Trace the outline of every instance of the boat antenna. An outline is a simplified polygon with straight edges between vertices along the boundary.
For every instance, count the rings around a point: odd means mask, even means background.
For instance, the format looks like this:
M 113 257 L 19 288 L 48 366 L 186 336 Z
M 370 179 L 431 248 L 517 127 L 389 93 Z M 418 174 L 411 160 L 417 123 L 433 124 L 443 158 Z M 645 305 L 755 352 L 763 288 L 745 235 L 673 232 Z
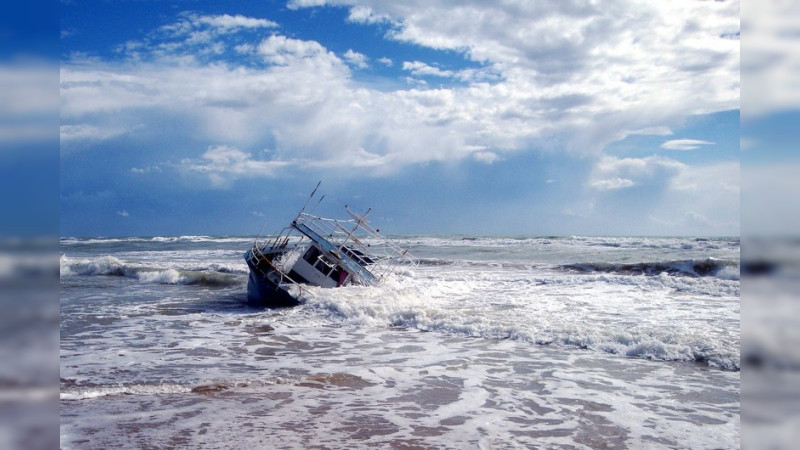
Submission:
M 303 213 L 311 200 L 314 196 L 317 190 L 321 184 L 321 179 L 317 184 L 316 186 L 309 197 L 306 203 L 301 210 L 300 213 L 301 214 Z
M 265 229 L 268 222 L 268 218 L 267 220 L 266 217 L 261 228 L 258 234 L 258 235 L 254 241 L 254 246 L 257 246 L 258 241 L 261 237 L 264 232 Z
M 313 214 L 313 213 L 322 201 L 323 201 L 325 197 L 324 193 L 322 196 L 314 206 L 309 213 L 309 214 Z

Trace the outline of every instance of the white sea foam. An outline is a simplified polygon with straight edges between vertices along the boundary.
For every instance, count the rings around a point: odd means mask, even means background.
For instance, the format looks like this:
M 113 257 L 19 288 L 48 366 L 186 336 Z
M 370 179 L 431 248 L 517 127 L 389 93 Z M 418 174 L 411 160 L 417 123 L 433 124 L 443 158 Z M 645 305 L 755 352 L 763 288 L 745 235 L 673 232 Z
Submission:
M 61 277 L 66 277 L 80 275 L 121 275 L 125 276 L 134 272 L 120 260 L 113 256 L 105 256 L 97 258 L 87 259 L 75 259 L 62 255 L 60 258 L 60 269 Z
M 605 238 L 462 239 L 417 237 L 400 240 L 412 246 L 411 253 L 434 263 L 402 271 L 374 287 L 352 286 L 336 289 L 305 288 L 306 300 L 300 307 L 273 310 L 248 307 L 245 301 L 247 270 L 241 255 L 250 242 L 128 242 L 116 247 L 98 243 L 68 248 L 62 260 L 61 324 L 62 446 L 71 447 L 169 446 L 207 447 L 280 445 L 345 447 L 355 440 L 368 447 L 603 447 L 732 448 L 739 443 L 739 289 L 736 240 Z M 595 265 L 588 271 L 564 266 L 581 263 Z M 631 270 L 637 266 L 667 270 Z
M 631 361 L 617 365 L 611 355 L 561 352 L 552 347 L 533 348 L 518 341 L 448 339 L 434 333 L 401 332 L 382 329 L 281 328 L 238 355 L 236 369 L 207 379 L 211 367 L 224 367 L 231 357 L 193 358 L 189 366 L 200 370 L 205 381 L 186 381 L 179 383 L 141 382 L 62 388 L 63 434 L 66 446 L 88 439 L 94 444 L 135 441 L 163 447 L 179 432 L 188 446 L 224 446 L 233 442 L 246 448 L 271 443 L 346 447 L 356 436 L 363 445 L 373 447 L 419 444 L 441 447 L 468 447 L 478 442 L 490 448 L 512 444 L 524 447 L 595 446 L 616 443 L 624 447 L 658 446 L 703 448 L 734 447 L 738 441 L 737 374 L 726 372 L 715 376 L 670 365 Z M 249 324 L 242 323 L 217 336 L 233 344 Z M 196 369 L 184 375 L 176 367 L 175 377 L 198 377 Z M 124 425 L 124 435 L 115 426 L 103 426 L 106 422 Z M 278 358 L 252 358 L 274 352 Z M 712 377 L 720 386 L 707 384 Z M 733 389 L 722 389 L 729 382 Z
M 140 281 L 152 283 L 171 284 L 186 284 L 186 278 L 182 276 L 177 270 L 171 269 L 162 271 L 142 272 L 138 272 L 137 276 Z
M 121 260 L 113 256 L 104 256 L 96 258 L 72 258 L 62 254 L 60 261 L 60 272 L 62 278 L 81 276 L 119 276 L 135 278 L 144 283 L 174 284 L 199 284 L 212 286 L 239 284 L 243 281 L 241 275 L 245 274 L 244 264 L 237 265 L 224 263 L 188 264 L 189 267 L 177 268 L 180 264 L 176 266 L 170 262 L 158 264 L 142 265 Z
M 221 237 L 198 235 L 186 235 L 184 236 L 170 236 L 136 237 L 113 238 L 105 237 L 85 238 L 71 237 L 64 237 L 60 238 L 60 244 L 69 246 L 82 245 L 108 245 L 126 243 L 174 243 L 187 242 L 202 243 L 206 242 L 211 243 L 245 243 L 253 241 L 253 237 L 239 236 Z
M 726 369 L 739 369 L 738 328 L 728 326 L 738 320 L 738 282 L 712 278 L 675 277 L 664 274 L 652 277 L 611 275 L 537 276 L 524 272 L 495 271 L 479 273 L 461 270 L 440 271 L 431 268 L 419 271 L 416 279 L 402 277 L 391 280 L 379 287 L 351 287 L 335 290 L 307 289 L 308 303 L 306 307 L 315 309 L 331 323 L 359 327 L 394 326 L 475 337 L 511 339 L 543 344 L 558 344 L 641 358 L 682 361 L 701 361 Z M 710 298 L 704 299 L 682 293 L 703 293 Z
M 69 388 L 61 391 L 60 396 L 61 400 L 77 400 L 90 399 L 107 396 L 122 395 L 148 395 L 171 394 L 183 393 L 191 391 L 191 387 L 178 384 L 158 384 L 154 385 L 136 385 L 106 386 L 88 387 L 84 388 L 78 387 Z

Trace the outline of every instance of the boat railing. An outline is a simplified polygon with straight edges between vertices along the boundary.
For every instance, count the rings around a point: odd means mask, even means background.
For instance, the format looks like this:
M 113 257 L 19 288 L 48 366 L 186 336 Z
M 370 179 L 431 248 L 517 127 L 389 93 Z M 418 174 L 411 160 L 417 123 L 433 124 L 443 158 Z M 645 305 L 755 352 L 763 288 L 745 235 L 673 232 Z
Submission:
M 383 279 L 387 275 L 394 272 L 400 264 L 416 266 L 415 260 L 408 254 L 408 249 L 403 249 L 371 227 L 363 217 L 351 213 L 352 220 L 333 219 L 316 216 L 303 212 L 297 218 L 295 223 L 303 225 L 330 243 L 340 254 L 344 254 L 366 271 L 374 280 L 364 277 L 363 281 L 369 283 Z
M 254 242 L 254 248 L 285 248 L 290 242 L 292 227 L 285 227 L 278 233 L 272 236 L 269 236 L 264 239 L 260 245 L 258 242 L 258 237 Z
M 256 240 L 251 250 L 254 267 L 261 271 L 263 276 L 270 278 L 281 288 L 286 288 L 292 286 L 297 287 L 300 296 L 303 290 L 301 284 L 293 279 L 281 268 L 266 255 L 262 252 L 264 248 L 274 248 L 274 246 L 268 247 L 266 242 L 260 246 Z M 284 240 L 280 234 L 270 241 L 276 243 L 283 242 L 282 246 L 285 247 L 288 243 L 288 234 Z M 264 261 L 269 267 L 269 271 L 264 271 L 261 265 Z

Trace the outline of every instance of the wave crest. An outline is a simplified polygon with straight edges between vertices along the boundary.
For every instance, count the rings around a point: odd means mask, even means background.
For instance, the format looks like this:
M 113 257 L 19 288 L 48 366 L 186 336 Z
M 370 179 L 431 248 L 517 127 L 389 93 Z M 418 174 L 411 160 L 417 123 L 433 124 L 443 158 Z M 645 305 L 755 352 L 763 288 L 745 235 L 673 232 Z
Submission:
M 247 280 L 241 275 L 247 271 L 221 264 L 213 263 L 205 266 L 189 268 L 161 268 L 141 266 L 125 262 L 113 256 L 106 256 L 90 259 L 74 259 L 62 254 L 60 262 L 60 270 L 61 278 L 67 278 L 83 276 L 118 276 L 138 279 L 140 282 L 171 285 L 197 285 L 213 287 L 235 286 L 243 283 Z
M 739 279 L 739 261 L 725 260 L 711 258 L 697 260 L 693 259 L 684 260 L 629 263 L 612 263 L 600 262 L 565 264 L 557 267 L 564 270 L 590 273 L 597 272 L 627 275 L 660 275 L 665 273 L 669 275 L 678 276 L 703 277 L 717 277 L 727 279 Z

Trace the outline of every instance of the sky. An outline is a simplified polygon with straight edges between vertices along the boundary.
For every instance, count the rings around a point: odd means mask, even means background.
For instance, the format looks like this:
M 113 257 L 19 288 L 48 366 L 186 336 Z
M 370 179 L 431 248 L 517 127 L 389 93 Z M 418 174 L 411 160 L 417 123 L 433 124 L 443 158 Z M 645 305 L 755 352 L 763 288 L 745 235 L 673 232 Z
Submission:
M 340 216 L 345 204 L 362 211 L 372 207 L 372 222 L 389 234 L 542 235 L 739 235 L 740 227 L 740 29 L 739 1 L 435 1 L 427 0 L 97 1 L 63 0 L 60 6 L 60 235 L 65 236 L 246 235 L 280 229 L 296 215 L 319 180 L 325 197 L 315 212 Z

